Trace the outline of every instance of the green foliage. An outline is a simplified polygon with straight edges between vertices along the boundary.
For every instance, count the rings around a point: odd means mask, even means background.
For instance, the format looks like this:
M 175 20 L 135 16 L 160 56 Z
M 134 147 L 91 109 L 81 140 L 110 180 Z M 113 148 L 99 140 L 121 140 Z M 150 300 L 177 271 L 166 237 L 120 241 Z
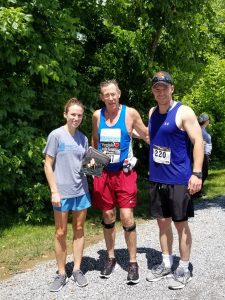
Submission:
M 216 56 L 210 56 L 208 64 L 200 75 L 190 94 L 186 95 L 183 100 L 191 106 L 196 112 L 198 114 L 205 112 L 210 115 L 211 130 L 213 145 L 213 155 L 219 158 L 224 158 L 225 140 L 225 104 L 224 100 L 225 88 L 225 60 L 220 58 Z
M 1 75 L 0 82 L 0 97 L 1 101 L 0 116 L 1 123 L 0 128 L 0 141 L 1 147 L 0 158 L 2 167 L 0 171 L 1 180 L 0 189 L 2 212 L 8 211 L 12 213 L 17 211 L 21 220 L 40 222 L 46 218 L 45 212 L 50 210 L 47 194 L 47 188 L 42 166 L 42 152 L 44 145 L 42 136 L 46 137 L 50 130 L 62 124 L 63 105 L 69 97 L 80 93 L 76 88 L 78 75 L 76 68 L 82 56 L 82 44 L 78 37 L 79 25 L 78 19 L 71 15 L 69 9 L 62 7 L 59 1 L 52 1 L 48 2 L 40 0 L 36 1 L 5 1 L 0 10 L 0 41 L 1 45 L 0 66 Z
M 26 38 L 32 33 L 32 29 L 30 25 L 32 21 L 32 16 L 23 12 L 22 8 L 17 8 L 9 7 L 11 8 L 1 7 L 0 12 L 0 30 L 1 52 L 1 61 L 2 61 L 11 65 L 15 65 L 23 59 L 23 49 L 19 49 L 19 42 Z
M 1 180 L 0 185 L 1 199 L 3 198 L 2 195 L 5 192 L 3 191 L 11 190 L 12 186 L 12 181 L 9 179 L 14 175 L 15 177 L 15 174 L 20 174 L 20 169 L 21 161 L 18 157 L 14 156 L 16 155 L 8 156 L 7 157 L 6 150 L 2 149 L 0 145 L 0 172 Z
M 0 215 L 4 215 L 5 212 L 9 212 L 13 213 L 16 208 L 18 211 L 18 216 L 20 220 L 28 221 L 33 223 L 45 221 L 48 217 L 48 213 L 45 210 L 50 211 L 49 190 L 45 183 L 42 172 L 43 166 L 43 157 L 42 153 L 45 143 L 45 139 L 38 137 L 34 139 L 29 128 L 23 128 L 23 130 L 16 132 L 15 136 L 10 140 L 11 144 L 10 151 L 11 155 L 7 157 L 5 154 L 7 150 L 0 149 L 0 162 L 4 169 L 0 167 L 1 185 L 0 183 L 1 201 L 1 205 L 4 209 L 0 210 Z
M 93 111 L 102 105 L 98 98 L 98 85 L 102 80 L 116 78 L 122 91 L 121 102 L 137 108 L 147 125 L 147 111 L 155 103 L 150 93 L 149 78 L 157 69 L 166 69 L 174 75 L 176 87 L 176 99 L 183 98 L 185 102 L 191 105 L 197 113 L 204 111 L 211 116 L 214 154 L 220 157 L 224 156 L 224 105 L 221 98 L 224 93 L 224 65 L 225 9 L 223 0 L 186 0 L 151 1 L 143 0 L 109 0 L 104 1 L 88 0 L 50 0 L 0 0 L 0 42 L 1 46 L 0 59 L 0 174 L 1 178 L 0 187 L 0 214 L 4 215 L 7 211 L 18 212 L 21 219 L 30 222 L 43 222 L 46 218 L 44 211 L 50 212 L 47 186 L 42 164 L 42 152 L 45 140 L 49 132 L 63 123 L 63 105 L 69 97 L 75 96 L 82 100 L 86 108 L 85 116 L 81 129 L 91 140 L 91 119 Z M 140 173 L 145 173 L 148 159 L 147 149 L 143 143 L 135 141 L 135 152 L 141 161 Z
M 43 180 L 43 176 L 40 172 L 43 167 L 43 157 L 42 153 L 45 143 L 45 138 L 36 138 L 34 141 L 30 142 L 23 148 L 24 166 L 21 171 L 21 178 L 23 177 L 25 183 L 27 183 L 23 185 L 24 190 L 21 193 L 21 197 L 22 198 L 18 197 L 18 210 L 19 218 L 27 222 L 34 223 L 38 223 L 46 221 L 50 217 L 48 212 L 52 210 L 51 209 L 49 190 L 46 184 Z M 27 171 L 29 171 L 29 177 L 27 177 Z M 37 175 L 37 169 L 39 173 Z
M 22 219 L 26 221 L 24 222 L 35 223 L 42 223 L 47 220 L 49 219 L 49 214 L 45 212 L 47 211 L 44 209 L 48 206 L 46 203 L 47 200 L 50 203 L 49 191 L 45 184 L 42 184 L 38 183 L 33 186 L 26 189 L 25 192 L 25 199 L 19 199 L 19 205 L 18 212 L 21 220 Z

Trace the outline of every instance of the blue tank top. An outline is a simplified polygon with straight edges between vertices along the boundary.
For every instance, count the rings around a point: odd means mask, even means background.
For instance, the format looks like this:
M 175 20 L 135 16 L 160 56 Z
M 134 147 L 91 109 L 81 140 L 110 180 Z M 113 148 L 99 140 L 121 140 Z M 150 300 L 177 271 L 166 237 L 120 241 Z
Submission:
M 110 157 L 110 162 L 106 168 L 106 170 L 111 171 L 116 171 L 122 168 L 123 162 L 128 156 L 131 146 L 131 139 L 126 126 L 125 122 L 126 106 L 122 105 L 122 106 L 119 118 L 115 124 L 111 126 L 107 126 L 105 119 L 105 113 L 106 107 L 102 108 L 100 114 L 100 120 L 98 130 L 98 150 L 99 150 L 106 154 Z
M 165 114 L 160 114 L 158 105 L 149 119 L 150 148 L 150 169 L 149 180 L 155 182 L 167 184 L 187 185 L 189 179 L 192 173 L 191 160 L 191 142 L 186 132 L 178 128 L 175 122 L 177 111 L 182 104 L 179 102 Z

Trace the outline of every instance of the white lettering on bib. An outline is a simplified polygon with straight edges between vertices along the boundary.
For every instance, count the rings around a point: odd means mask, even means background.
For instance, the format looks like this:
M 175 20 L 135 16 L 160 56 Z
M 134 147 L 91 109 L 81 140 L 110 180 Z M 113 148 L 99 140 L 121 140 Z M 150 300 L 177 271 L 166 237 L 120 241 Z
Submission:
M 164 147 L 153 145 L 153 160 L 158 163 L 165 164 L 170 164 L 171 156 L 171 149 L 166 147 Z
M 100 136 L 100 140 L 102 152 L 109 156 L 110 158 L 110 163 L 115 163 L 120 162 L 120 151 L 121 133 L 121 129 L 117 128 L 113 129 L 114 128 L 103 128 L 105 129 L 101 129 Z

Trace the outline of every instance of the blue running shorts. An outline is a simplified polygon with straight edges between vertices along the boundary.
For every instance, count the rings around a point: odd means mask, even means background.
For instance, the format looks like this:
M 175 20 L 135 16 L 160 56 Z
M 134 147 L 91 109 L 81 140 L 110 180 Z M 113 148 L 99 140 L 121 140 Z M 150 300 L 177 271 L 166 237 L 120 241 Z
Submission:
M 63 212 L 70 211 L 78 211 L 86 209 L 90 207 L 91 205 L 91 200 L 90 193 L 88 193 L 81 196 L 76 197 L 72 198 L 65 198 L 61 199 L 61 207 L 52 206 L 55 211 Z

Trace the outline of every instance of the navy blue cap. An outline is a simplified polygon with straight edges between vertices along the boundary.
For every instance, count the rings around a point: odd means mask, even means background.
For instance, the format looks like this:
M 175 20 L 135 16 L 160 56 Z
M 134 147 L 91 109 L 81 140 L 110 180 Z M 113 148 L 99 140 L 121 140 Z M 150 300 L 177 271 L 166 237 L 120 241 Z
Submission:
M 158 71 L 160 72 L 155 73 L 152 79 L 152 86 L 156 85 L 154 84 L 161 83 L 167 85 L 171 85 L 173 84 L 173 80 L 171 76 L 168 72 L 162 71 Z

